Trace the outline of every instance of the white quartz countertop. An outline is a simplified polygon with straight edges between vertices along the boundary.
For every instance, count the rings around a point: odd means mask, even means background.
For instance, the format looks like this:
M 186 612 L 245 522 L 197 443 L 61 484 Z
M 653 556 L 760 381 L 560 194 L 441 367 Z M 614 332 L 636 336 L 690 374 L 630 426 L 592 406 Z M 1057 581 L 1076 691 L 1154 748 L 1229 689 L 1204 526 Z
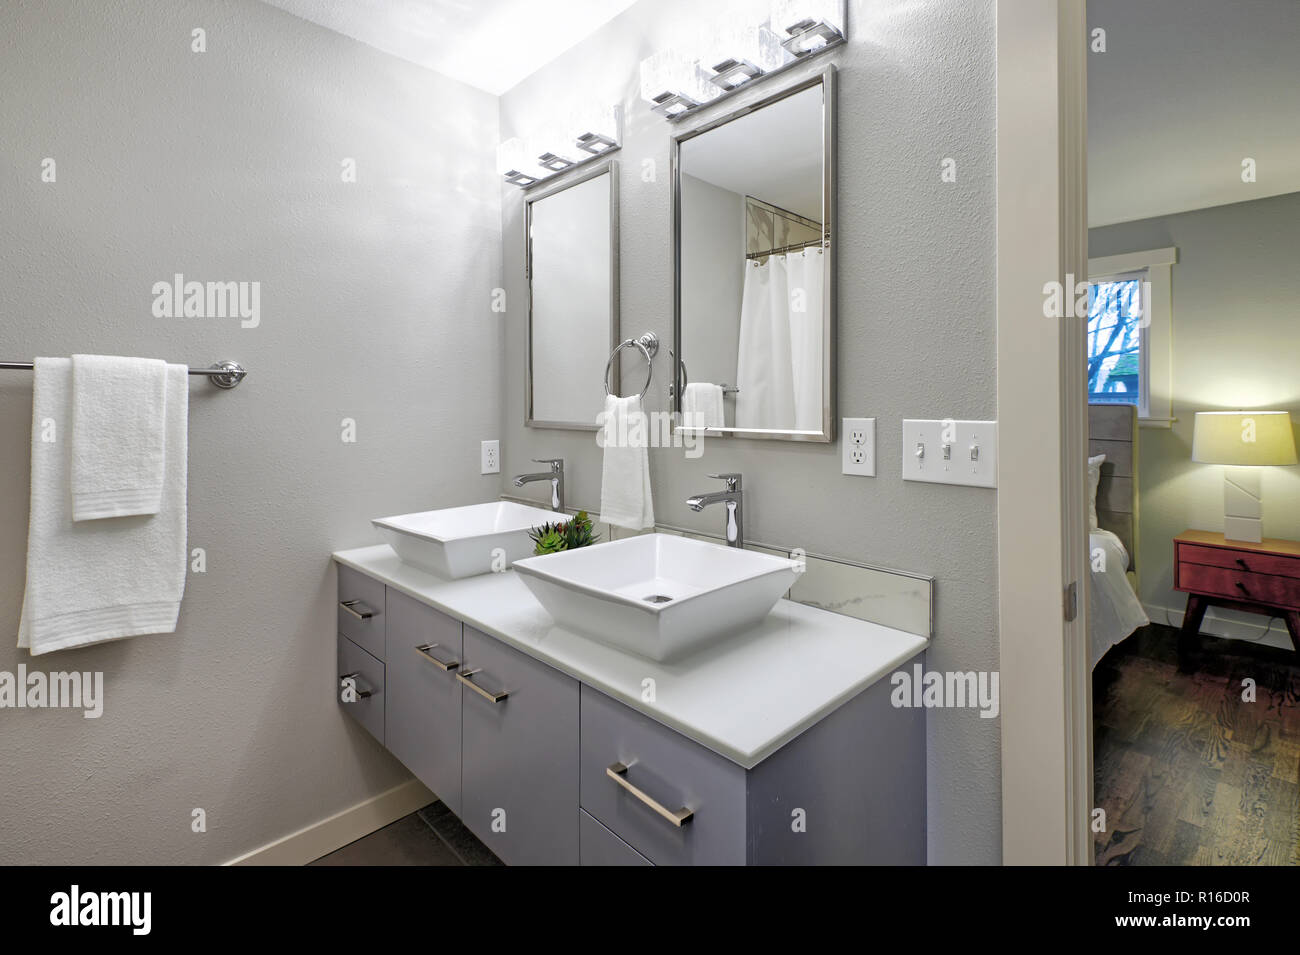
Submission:
M 556 625 L 513 571 L 448 581 L 402 563 L 387 544 L 334 552 L 333 559 L 496 638 L 643 713 L 749 770 L 796 736 L 929 646 L 924 637 L 782 599 L 761 625 L 671 663 L 659 663 L 611 648 Z M 653 702 L 645 701 L 646 686 L 654 686 Z

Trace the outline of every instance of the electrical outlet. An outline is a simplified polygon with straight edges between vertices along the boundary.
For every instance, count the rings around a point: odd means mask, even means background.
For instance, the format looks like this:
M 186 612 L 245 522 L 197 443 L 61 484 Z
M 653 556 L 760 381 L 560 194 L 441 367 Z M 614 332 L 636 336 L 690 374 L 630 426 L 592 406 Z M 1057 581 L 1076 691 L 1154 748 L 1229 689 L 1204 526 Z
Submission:
M 481 441 L 481 474 L 495 474 L 500 472 L 500 466 L 499 439 Z
M 875 477 L 875 418 L 844 418 L 842 422 L 842 474 Z

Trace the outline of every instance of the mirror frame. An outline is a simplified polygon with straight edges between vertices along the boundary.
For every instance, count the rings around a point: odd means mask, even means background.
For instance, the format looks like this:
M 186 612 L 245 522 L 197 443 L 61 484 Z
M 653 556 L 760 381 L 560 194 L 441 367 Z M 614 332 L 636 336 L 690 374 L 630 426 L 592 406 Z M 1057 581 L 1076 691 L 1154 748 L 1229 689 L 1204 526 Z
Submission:
M 537 420 L 534 415 L 533 337 L 534 299 L 532 286 L 533 266 L 533 249 L 532 228 L 534 203 L 604 175 L 609 175 L 610 231 L 610 301 L 609 348 L 611 352 L 619 344 L 620 316 L 620 271 L 619 164 L 616 159 L 610 159 L 585 169 L 581 174 L 552 184 L 525 199 L 525 247 L 526 341 L 525 358 L 525 426 L 532 428 L 597 431 L 599 427 L 593 419 L 592 423 Z M 619 363 L 615 362 L 611 372 L 611 386 L 617 394 L 621 385 Z M 601 379 L 596 378 L 595 388 L 602 385 Z
M 827 443 L 835 441 L 837 385 L 837 295 L 836 172 L 836 66 L 827 64 L 821 71 L 789 83 L 727 114 L 701 123 L 673 136 L 671 151 L 671 173 L 673 193 L 671 233 L 673 246 L 673 342 L 674 366 L 672 370 L 673 394 L 671 406 L 676 430 L 717 436 Z M 793 95 L 818 86 L 823 89 L 823 231 L 831 236 L 825 254 L 825 288 L 823 311 L 823 403 L 822 428 L 819 432 L 728 428 L 687 428 L 681 424 L 682 381 L 680 360 L 682 356 L 681 249 L 681 146 L 687 141 Z

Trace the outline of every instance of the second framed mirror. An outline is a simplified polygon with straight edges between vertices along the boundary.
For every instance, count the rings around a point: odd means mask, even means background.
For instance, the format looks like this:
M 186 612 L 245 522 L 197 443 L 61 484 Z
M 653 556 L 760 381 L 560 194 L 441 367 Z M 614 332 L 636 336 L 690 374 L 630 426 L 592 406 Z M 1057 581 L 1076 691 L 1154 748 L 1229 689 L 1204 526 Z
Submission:
M 678 360 L 672 394 L 680 427 L 743 437 L 825 442 L 834 440 L 835 388 L 835 267 L 832 243 L 835 193 L 834 66 L 817 75 L 797 81 L 734 112 L 677 135 L 673 141 L 675 284 L 674 353 Z

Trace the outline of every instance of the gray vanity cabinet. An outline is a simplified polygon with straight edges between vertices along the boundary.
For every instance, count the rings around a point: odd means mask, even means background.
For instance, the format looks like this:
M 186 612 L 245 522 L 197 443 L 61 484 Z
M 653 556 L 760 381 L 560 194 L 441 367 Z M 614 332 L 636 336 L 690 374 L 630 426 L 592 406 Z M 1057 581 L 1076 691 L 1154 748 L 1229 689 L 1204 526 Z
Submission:
M 455 813 L 461 813 L 461 684 L 456 678 L 462 655 L 462 623 L 390 588 L 386 598 L 386 660 L 394 662 L 387 669 L 387 690 L 385 739 L 387 748 Z
M 649 866 L 653 864 L 584 810 L 579 810 L 579 818 L 580 864 L 584 866 Z
M 463 661 L 457 676 L 462 685 L 462 822 L 507 864 L 578 864 L 578 809 L 579 683 L 568 676 L 467 625 L 463 629 Z
M 344 711 L 355 719 L 383 745 L 385 742 L 385 664 L 354 643 L 345 635 L 339 634 L 337 638 L 337 679 L 335 694 Z
M 372 656 L 382 661 L 385 655 L 385 584 L 350 568 L 340 567 L 338 571 L 338 604 L 336 610 L 338 631 Z

